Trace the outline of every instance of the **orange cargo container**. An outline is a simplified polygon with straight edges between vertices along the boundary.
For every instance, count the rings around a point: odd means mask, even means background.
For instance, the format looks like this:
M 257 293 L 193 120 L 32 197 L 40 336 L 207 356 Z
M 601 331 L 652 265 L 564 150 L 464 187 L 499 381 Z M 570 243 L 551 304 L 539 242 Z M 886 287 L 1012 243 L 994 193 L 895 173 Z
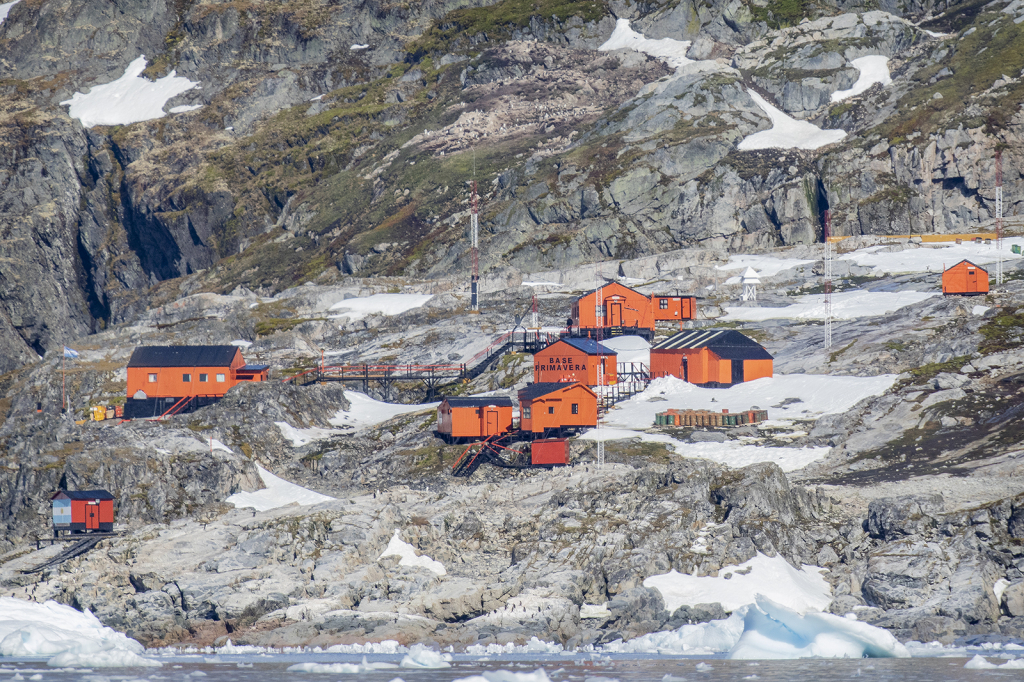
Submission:
M 942 279 L 942 291 L 944 295 L 968 296 L 983 295 L 989 293 L 989 279 L 987 271 L 967 260 L 963 260 L 943 272 Z
M 552 344 L 534 355 L 534 382 L 539 383 L 561 382 L 565 383 L 580 382 L 590 386 L 598 386 L 598 369 L 603 364 L 604 378 L 602 385 L 614 385 L 617 381 L 616 373 L 617 369 L 616 352 L 598 343 L 592 339 L 582 338 L 564 338 Z
M 651 347 L 650 368 L 652 378 L 674 376 L 694 384 L 712 387 L 726 387 L 743 382 L 773 376 L 773 358 L 761 345 L 736 330 L 697 330 L 680 332 Z
M 512 430 L 513 406 L 510 397 L 446 397 L 437 408 L 437 433 L 441 438 L 450 442 L 459 441 L 465 442 L 486 439 L 491 436 L 508 433 Z
M 534 465 L 550 466 L 555 465 L 568 465 L 568 447 L 567 440 L 563 438 L 556 439 L 543 439 L 533 441 L 531 445 L 531 464 Z
M 519 391 L 521 431 L 537 435 L 577 430 L 586 427 L 595 427 L 597 422 L 597 396 L 595 392 L 581 383 L 534 383 Z

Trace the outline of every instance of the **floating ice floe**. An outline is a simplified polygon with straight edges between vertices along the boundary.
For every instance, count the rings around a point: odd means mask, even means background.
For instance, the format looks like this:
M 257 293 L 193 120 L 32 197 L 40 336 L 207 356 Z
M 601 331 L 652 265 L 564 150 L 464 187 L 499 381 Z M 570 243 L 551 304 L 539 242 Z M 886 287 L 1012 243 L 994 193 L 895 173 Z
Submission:
M 10 597 L 0 597 L 0 656 L 39 657 L 51 657 L 47 664 L 52 667 L 91 667 L 160 666 L 160 663 L 143 657 L 144 647 L 138 642 L 104 625 L 91 613 L 78 611 L 68 606 L 51 601 L 40 604 Z
M 642 582 L 645 587 L 653 587 L 661 593 L 668 611 L 673 612 L 680 607 L 719 602 L 726 611 L 734 611 L 743 606 L 755 603 L 758 596 L 762 595 L 785 607 L 801 612 L 820 611 L 828 607 L 832 600 L 830 584 L 820 574 L 826 569 L 805 565 L 798 570 L 792 567 L 781 555 L 771 558 L 759 552 L 753 558 L 739 565 L 722 567 L 716 576 L 696 576 L 681 574 L 673 570 L 668 573 L 649 577 Z
M 259 465 L 256 465 L 257 472 L 265 485 L 265 489 L 252 492 L 240 492 L 228 497 L 226 501 L 239 508 L 253 508 L 259 511 L 265 511 L 294 503 L 301 505 L 310 505 L 332 500 L 334 498 L 306 489 L 277 477 Z
M 1014 659 L 1005 661 L 1002 665 L 992 663 L 982 656 L 977 654 L 963 666 L 968 669 L 1024 669 L 1024 659 Z
M 411 646 L 409 652 L 401 661 L 399 665 L 403 668 L 416 669 L 434 669 L 447 668 L 451 667 L 452 656 L 435 651 L 421 644 L 416 644 Z
M 550 679 L 542 668 L 538 668 L 537 670 L 531 673 L 527 672 L 515 672 L 503 670 L 487 671 L 483 672 L 479 675 L 456 679 L 452 682 L 551 682 Z
M 2 24 L 7 17 L 12 7 L 21 0 L 13 0 L 13 2 L 4 3 L 0 4 L 0 24 Z
M 768 115 L 772 122 L 772 128 L 749 135 L 739 143 L 738 149 L 746 151 L 772 148 L 813 150 L 839 141 L 846 137 L 846 132 L 842 130 L 824 130 L 806 121 L 796 120 L 770 104 L 756 92 L 748 90 L 748 93 L 755 103 Z
M 326 663 L 306 662 L 292 665 L 285 669 L 289 672 L 301 672 L 325 674 L 358 674 L 382 670 L 399 668 L 397 664 L 382 662 L 368 662 L 365 656 L 359 664 L 345 663 Z
M 377 294 L 367 297 L 346 299 L 333 305 L 329 310 L 335 313 L 329 317 L 332 319 L 347 318 L 351 321 L 360 320 L 372 314 L 378 314 L 390 316 L 399 315 L 408 311 L 422 306 L 434 296 L 430 294 Z
M 69 116 L 80 119 L 82 125 L 87 128 L 99 125 L 122 125 L 161 118 L 165 115 L 163 108 L 168 100 L 200 85 L 185 78 L 177 77 L 174 70 L 168 75 L 155 81 L 151 81 L 140 76 L 146 67 L 146 60 L 144 55 L 131 62 L 121 77 L 110 83 L 95 86 L 86 94 L 76 92 L 71 98 L 60 103 L 69 106 Z
M 936 292 L 920 292 L 912 291 L 890 292 L 856 290 L 832 294 L 832 315 L 834 319 L 845 320 L 888 314 L 898 309 L 940 295 Z M 796 303 L 781 307 L 724 307 L 725 316 L 721 319 L 732 321 L 761 321 L 771 319 L 822 320 L 826 318 L 826 307 L 824 295 L 803 295 L 796 298 Z
M 417 555 L 413 546 L 401 540 L 397 528 L 387 547 L 378 558 L 382 558 L 390 556 L 400 556 L 399 565 L 404 566 L 424 568 L 439 575 L 446 575 L 446 570 L 443 564 L 424 555 Z
M 892 83 L 890 72 L 888 66 L 888 57 L 880 55 L 873 55 L 858 58 L 851 61 L 852 65 L 860 71 L 859 78 L 850 89 L 833 92 L 830 100 L 834 103 L 861 94 L 877 83 L 884 86 Z

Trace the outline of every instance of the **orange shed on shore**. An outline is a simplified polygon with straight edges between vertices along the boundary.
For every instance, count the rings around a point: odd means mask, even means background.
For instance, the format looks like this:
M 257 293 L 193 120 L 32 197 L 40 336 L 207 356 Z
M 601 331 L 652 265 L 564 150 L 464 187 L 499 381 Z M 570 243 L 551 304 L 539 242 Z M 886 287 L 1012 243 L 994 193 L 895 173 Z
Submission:
M 735 330 L 710 329 L 679 332 L 652 347 L 650 354 L 650 368 L 652 378 L 674 376 L 695 384 L 711 387 L 726 387 L 742 382 L 773 376 L 773 357 L 760 344 Z
M 989 292 L 989 279 L 987 271 L 967 260 L 964 260 L 945 270 L 942 276 L 942 291 L 944 295 L 968 296 L 983 295 Z
M 596 386 L 599 382 L 598 376 L 599 368 L 603 367 L 603 381 L 601 385 L 614 385 L 617 381 L 617 353 L 589 338 L 571 338 L 567 337 L 555 342 L 534 355 L 534 382 L 540 383 L 560 382 L 564 383 L 581 382 L 589 386 Z
M 597 396 L 595 392 L 581 383 L 533 383 L 519 391 L 521 431 L 536 435 L 561 433 L 597 425 Z
M 484 440 L 491 436 L 507 433 L 511 431 L 513 418 L 513 405 L 510 398 L 501 396 L 492 397 L 446 397 L 437 408 L 437 433 L 441 438 L 450 442 Z

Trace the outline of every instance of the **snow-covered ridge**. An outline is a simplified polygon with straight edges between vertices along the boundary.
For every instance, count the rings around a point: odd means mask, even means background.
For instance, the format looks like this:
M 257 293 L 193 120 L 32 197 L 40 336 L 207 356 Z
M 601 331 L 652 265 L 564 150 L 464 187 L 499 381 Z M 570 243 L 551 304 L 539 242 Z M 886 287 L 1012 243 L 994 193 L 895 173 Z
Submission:
M 121 77 L 110 83 L 95 86 L 86 94 L 76 92 L 71 99 L 59 103 L 70 106 L 69 116 L 79 119 L 85 128 L 100 125 L 122 125 L 161 118 L 165 115 L 164 106 L 168 100 L 200 85 L 185 78 L 177 77 L 175 71 L 153 82 L 141 76 L 146 67 L 146 57 L 142 55 L 130 63 Z M 175 107 L 173 111 L 192 110 Z

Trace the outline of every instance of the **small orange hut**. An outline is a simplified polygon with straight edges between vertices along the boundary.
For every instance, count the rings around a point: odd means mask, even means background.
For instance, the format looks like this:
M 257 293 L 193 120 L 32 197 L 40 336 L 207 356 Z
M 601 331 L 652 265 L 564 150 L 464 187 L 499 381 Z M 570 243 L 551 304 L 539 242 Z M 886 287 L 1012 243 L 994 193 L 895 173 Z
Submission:
M 674 376 L 695 384 L 711 387 L 726 387 L 743 382 L 773 376 L 773 357 L 757 342 L 734 330 L 711 329 L 679 332 L 652 347 L 650 354 L 650 369 L 652 378 Z
M 648 296 L 616 282 L 611 282 L 580 297 L 574 304 L 572 310 L 572 326 L 577 328 L 581 334 L 591 330 L 610 328 L 633 328 L 654 329 L 654 318 L 652 301 Z M 597 306 L 598 292 L 601 292 L 602 304 L 601 310 Z
M 55 538 L 61 531 L 76 533 L 88 531 L 111 532 L 114 524 L 113 496 L 106 490 L 99 489 L 83 491 L 59 491 L 52 496 L 53 529 Z
M 669 295 L 652 295 L 653 309 L 654 321 L 691 320 L 696 317 L 696 296 Z
M 942 291 L 945 296 L 971 296 L 987 294 L 989 290 L 989 279 L 987 271 L 966 259 L 943 271 L 942 280 Z
M 159 416 L 167 412 L 189 411 L 216 402 L 238 383 L 268 380 L 269 365 L 247 365 L 238 347 L 233 345 L 210 345 L 206 346 L 141 346 L 136 348 L 127 364 L 127 397 L 124 417 L 131 418 Z
M 511 432 L 513 416 L 513 405 L 510 397 L 494 397 L 446 397 L 437 408 L 437 433 L 441 438 L 450 442 L 484 440 L 491 436 Z
M 533 383 L 519 391 L 521 431 L 538 435 L 557 433 L 597 426 L 597 396 L 595 392 L 581 383 Z
M 589 338 L 564 338 L 553 343 L 534 355 L 534 381 L 538 383 L 561 382 L 581 382 L 589 386 L 598 386 L 598 367 L 603 367 L 604 376 L 603 385 L 612 385 L 616 383 L 617 353 Z

